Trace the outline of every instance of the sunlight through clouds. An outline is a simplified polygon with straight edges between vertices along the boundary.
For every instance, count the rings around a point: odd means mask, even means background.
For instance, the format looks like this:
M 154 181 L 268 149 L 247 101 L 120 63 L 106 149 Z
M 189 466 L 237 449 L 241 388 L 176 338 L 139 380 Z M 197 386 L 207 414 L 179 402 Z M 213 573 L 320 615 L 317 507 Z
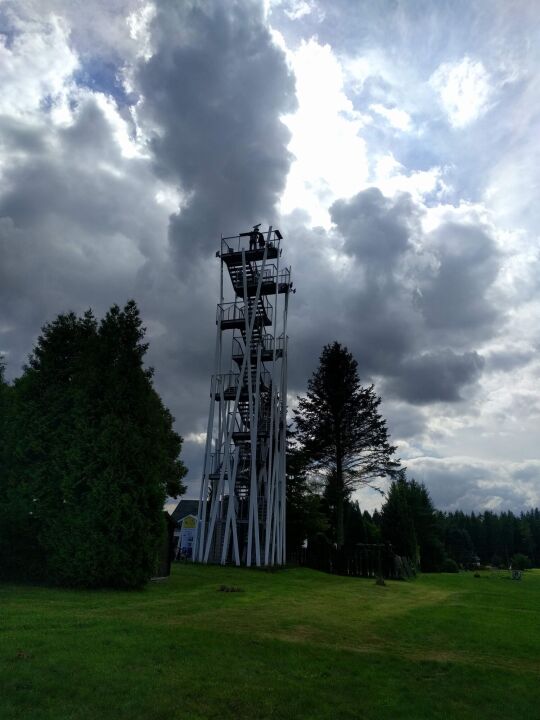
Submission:
M 351 196 L 365 184 L 368 173 L 365 143 L 359 133 L 366 119 L 356 111 L 344 91 L 344 78 L 341 66 L 329 45 L 321 45 L 313 38 L 302 43 L 297 51 L 289 51 L 288 57 L 296 78 L 296 91 L 299 107 L 295 114 L 284 117 L 283 121 L 292 133 L 289 149 L 295 157 L 287 181 L 287 185 L 281 201 L 281 211 L 285 213 L 292 211 L 296 207 L 302 207 L 310 213 L 312 224 L 328 227 L 329 221 L 327 209 L 335 198 Z
M 33 113 L 40 114 L 44 103 L 53 108 L 59 109 L 65 107 L 72 75 L 79 65 L 78 57 L 69 46 L 69 28 L 61 18 L 52 15 L 43 21 L 19 25 L 11 47 L 3 44 L 0 39 L 0 114 L 15 116 Z
M 448 116 L 451 125 L 456 128 L 461 128 L 478 119 L 488 108 L 492 93 L 488 75 L 481 61 L 474 61 L 466 57 L 458 64 L 445 63 L 440 65 L 431 77 L 429 82 L 440 97 L 441 103 Z

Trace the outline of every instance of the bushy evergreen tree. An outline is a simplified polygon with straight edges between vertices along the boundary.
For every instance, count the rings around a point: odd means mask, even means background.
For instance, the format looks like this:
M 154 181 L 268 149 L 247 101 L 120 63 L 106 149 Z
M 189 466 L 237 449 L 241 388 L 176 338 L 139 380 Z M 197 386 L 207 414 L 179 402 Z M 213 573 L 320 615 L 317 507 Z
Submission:
M 466 567 L 470 565 L 474 560 L 475 556 L 475 550 L 470 535 L 466 529 L 453 526 L 449 528 L 446 533 L 445 543 L 447 551 L 450 557 L 459 565 Z
M 336 511 L 331 519 L 335 529 L 336 543 L 339 549 L 343 547 L 345 540 L 344 514 L 345 502 L 353 490 L 362 485 L 369 485 L 381 477 L 394 474 L 400 464 L 392 459 L 395 448 L 390 445 L 386 423 L 378 411 L 382 399 L 375 394 L 373 386 L 362 387 L 357 372 L 357 364 L 351 353 L 337 342 L 324 346 L 318 368 L 308 382 L 306 397 L 301 397 L 295 415 L 295 438 L 308 462 L 309 470 L 323 476 L 326 484 L 326 493 Z
M 327 519 L 324 513 L 321 498 L 313 484 L 309 479 L 306 470 L 306 463 L 302 454 L 290 447 L 287 456 L 287 484 L 286 488 L 287 496 L 286 508 L 287 520 L 287 552 L 291 555 L 300 550 L 305 540 L 309 540 L 320 533 L 326 533 L 328 529 Z
M 406 478 L 405 471 L 401 471 L 398 477 L 391 485 L 381 512 L 381 523 L 383 538 L 392 544 L 394 551 L 399 555 L 404 555 L 413 561 L 421 570 L 428 572 L 440 570 L 446 556 L 442 537 L 443 529 L 437 512 L 434 507 L 428 492 L 423 484 Z
M 415 531 L 418 551 L 418 561 L 420 569 L 425 572 L 432 572 L 440 569 L 446 556 L 443 539 L 443 531 L 438 514 L 427 490 L 423 483 L 419 483 L 414 478 L 407 482 L 406 494 L 409 511 L 411 515 Z
M 1 479 L 6 470 L 6 442 L 8 422 L 8 406 L 10 389 L 5 380 L 5 365 L 3 356 L 0 354 L 0 482 L 1 484 Z
M 15 382 L 8 469 L 5 510 L 11 519 L 12 531 L 21 538 L 21 552 L 31 552 L 19 569 L 26 569 L 31 577 L 66 585 L 136 587 L 146 582 L 153 572 L 163 528 L 163 505 L 166 494 L 177 495 L 183 491 L 181 480 L 186 471 L 179 458 L 182 440 L 172 429 L 173 419 L 152 386 L 152 371 L 142 367 L 147 345 L 143 343 L 144 333 L 136 304 L 131 300 L 123 310 L 114 305 L 99 325 L 90 311 L 80 318 L 70 312 L 45 326 L 21 378 Z M 0 538 L 0 554 L 12 555 L 5 536 Z
M 381 510 L 381 530 L 383 539 L 387 542 L 391 543 L 393 550 L 397 555 L 406 557 L 412 561 L 417 563 L 419 554 L 417 538 L 412 512 L 409 504 L 407 479 L 403 471 L 398 474 L 397 478 L 393 480 L 387 493 L 385 502 Z

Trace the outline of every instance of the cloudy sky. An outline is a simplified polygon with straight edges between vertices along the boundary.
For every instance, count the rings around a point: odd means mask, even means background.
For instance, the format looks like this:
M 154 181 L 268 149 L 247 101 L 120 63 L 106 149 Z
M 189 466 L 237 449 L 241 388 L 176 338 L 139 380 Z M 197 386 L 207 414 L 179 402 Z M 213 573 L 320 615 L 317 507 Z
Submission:
M 0 351 L 6 355 L 9 377 L 16 377 L 42 325 L 61 311 L 92 309 L 99 314 L 133 296 L 140 305 L 151 345 L 148 362 L 156 368 L 156 384 L 185 439 L 184 459 L 189 466 L 189 495 L 196 495 L 202 459 L 215 329 L 219 234 L 235 234 L 258 222 L 280 227 L 297 289 L 289 315 L 291 395 L 302 392 L 324 344 L 337 339 L 355 353 L 363 382 L 375 382 L 394 441 L 410 474 L 426 483 L 438 508 L 519 509 L 540 504 L 540 339 L 539 182 L 540 134 L 540 12 L 531 0 L 226 0 L 0 0 Z M 374 508 L 379 498 L 369 494 L 360 497 L 364 507 Z

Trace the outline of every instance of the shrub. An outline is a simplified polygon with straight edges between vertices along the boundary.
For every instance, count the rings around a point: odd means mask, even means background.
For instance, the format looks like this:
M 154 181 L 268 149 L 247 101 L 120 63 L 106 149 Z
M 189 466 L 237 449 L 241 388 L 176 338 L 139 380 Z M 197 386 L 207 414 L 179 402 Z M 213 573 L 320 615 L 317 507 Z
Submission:
M 524 570 L 529 569 L 533 566 L 528 556 L 521 553 L 517 553 L 512 556 L 511 561 L 511 568 L 514 570 Z
M 450 558 L 446 558 L 443 563 L 441 568 L 441 572 L 448 573 L 459 573 L 459 568 L 457 564 L 454 560 Z
M 234 593 L 240 592 L 244 592 L 243 589 L 237 586 L 228 586 L 223 584 L 217 589 L 221 592 Z

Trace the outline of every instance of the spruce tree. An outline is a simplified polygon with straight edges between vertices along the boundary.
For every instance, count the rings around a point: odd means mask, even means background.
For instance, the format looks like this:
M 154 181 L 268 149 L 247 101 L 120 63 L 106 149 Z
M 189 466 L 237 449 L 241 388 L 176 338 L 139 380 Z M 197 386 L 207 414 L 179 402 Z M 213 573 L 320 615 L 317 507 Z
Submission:
M 394 552 L 398 555 L 406 557 L 414 563 L 418 562 L 418 545 L 413 516 L 408 499 L 408 485 L 404 471 L 401 471 L 395 480 L 393 480 L 387 493 L 385 502 L 381 510 L 381 530 L 383 539 L 391 544 Z
M 440 524 L 438 516 L 430 496 L 424 484 L 417 482 L 414 478 L 406 482 L 405 493 L 409 512 L 412 518 L 418 547 L 418 560 L 421 570 L 425 572 L 431 572 L 441 569 L 445 557 L 443 537 L 443 530 Z
M 347 348 L 335 342 L 324 347 L 320 359 L 319 367 L 308 382 L 308 389 L 305 397 L 301 397 L 295 415 L 295 439 L 307 459 L 309 469 L 323 476 L 327 489 L 327 495 L 332 497 L 335 503 L 334 520 L 337 546 L 342 549 L 344 542 L 344 503 L 354 489 L 362 485 L 373 485 L 380 478 L 395 473 L 400 464 L 392 459 L 395 448 L 390 444 L 386 423 L 378 411 L 382 399 L 375 394 L 373 386 L 363 387 L 357 374 L 357 363 Z
M 27 509 L 19 502 L 19 511 L 14 514 L 15 506 L 10 478 L 11 455 L 9 451 L 12 438 L 11 426 L 12 414 L 12 389 L 5 380 L 5 365 L 3 359 L 0 355 L 0 578 L 9 577 L 20 564 L 20 550 L 22 531 L 20 527 L 21 520 L 26 527 L 28 523 Z
M 328 523 L 322 507 L 321 498 L 307 474 L 305 459 L 301 453 L 289 447 L 287 455 L 286 513 L 287 533 L 287 542 L 288 552 L 298 552 L 302 547 L 305 540 L 309 540 L 318 534 L 325 533 L 328 529 Z
M 5 364 L 3 356 L 0 354 L 0 484 L 6 469 L 6 443 L 8 416 L 8 399 L 9 387 L 5 380 Z

